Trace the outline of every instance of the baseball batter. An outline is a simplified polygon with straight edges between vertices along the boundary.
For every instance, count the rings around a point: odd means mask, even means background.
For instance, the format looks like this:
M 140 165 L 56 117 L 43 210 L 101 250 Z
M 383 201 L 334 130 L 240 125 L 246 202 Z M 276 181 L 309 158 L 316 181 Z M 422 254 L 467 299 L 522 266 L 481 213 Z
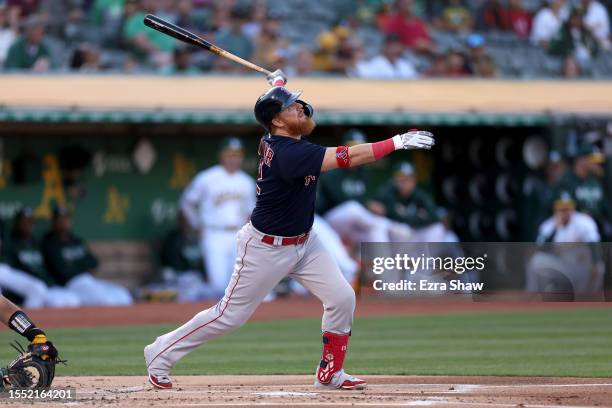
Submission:
M 205 342 L 237 329 L 246 322 L 259 304 L 281 279 L 289 275 L 298 281 L 322 301 L 324 308 L 322 323 L 323 354 L 316 369 L 315 386 L 336 389 L 364 389 L 367 382 L 344 372 L 343 367 L 352 325 L 355 302 L 354 291 L 341 273 L 337 265 L 312 229 L 317 182 L 321 172 L 337 168 L 348 168 L 372 162 L 400 149 L 430 149 L 434 144 L 433 134 L 422 131 L 412 131 L 372 144 L 368 143 L 352 146 L 324 147 L 309 142 L 302 137 L 309 135 L 315 127 L 312 106 L 300 99 L 301 92 L 292 92 L 281 86 L 274 86 L 259 98 L 254 107 L 255 117 L 268 133 L 260 140 L 256 204 L 249 221 L 237 234 L 237 255 L 231 280 L 221 301 L 212 307 L 199 313 L 184 325 L 169 333 L 162 335 L 143 350 L 150 383 L 155 387 L 165 389 L 171 388 L 170 371 L 181 358 Z
M 185 190 L 181 198 L 180 207 L 191 225 L 196 230 L 200 231 L 200 244 L 210 287 L 216 295 L 222 296 L 233 272 L 234 266 L 233 260 L 236 256 L 236 247 L 235 240 L 237 232 L 249 218 L 251 212 L 255 204 L 255 196 L 253 192 L 255 184 L 252 178 L 241 169 L 244 154 L 242 141 L 235 137 L 228 137 L 222 143 L 219 152 L 219 163 L 199 173 Z

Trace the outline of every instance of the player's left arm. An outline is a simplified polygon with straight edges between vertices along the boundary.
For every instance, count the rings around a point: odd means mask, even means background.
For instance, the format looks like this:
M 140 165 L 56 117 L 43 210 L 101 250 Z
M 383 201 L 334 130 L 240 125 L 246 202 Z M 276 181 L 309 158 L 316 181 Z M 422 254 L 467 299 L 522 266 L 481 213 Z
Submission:
M 397 150 L 430 149 L 435 143 L 433 134 L 427 131 L 411 130 L 405 133 L 396 135 L 391 138 L 375 143 L 365 143 L 349 147 L 343 146 L 327 148 L 323 160 L 321 171 L 328 171 L 337 168 L 345 168 L 354 167 L 373 162 L 382 158 Z

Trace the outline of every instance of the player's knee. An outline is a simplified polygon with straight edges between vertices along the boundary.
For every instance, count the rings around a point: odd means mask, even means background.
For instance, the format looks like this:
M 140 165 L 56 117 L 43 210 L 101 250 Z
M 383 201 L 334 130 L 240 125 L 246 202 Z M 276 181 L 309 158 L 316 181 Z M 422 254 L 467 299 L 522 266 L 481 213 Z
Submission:
M 354 291 L 351 287 L 347 285 L 343 290 L 337 292 L 334 296 L 331 306 L 339 312 L 339 313 L 352 315 L 355 309 L 356 300 Z

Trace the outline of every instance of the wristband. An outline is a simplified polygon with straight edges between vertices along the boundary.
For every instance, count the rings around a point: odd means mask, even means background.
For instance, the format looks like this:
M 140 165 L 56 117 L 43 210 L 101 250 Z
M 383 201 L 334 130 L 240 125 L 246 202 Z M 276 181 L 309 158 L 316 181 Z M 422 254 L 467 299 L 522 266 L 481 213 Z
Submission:
M 37 328 L 34 324 L 24 312 L 19 310 L 10 317 L 8 322 L 8 326 L 19 334 L 27 338 L 31 342 L 38 335 L 43 335 L 45 334 L 41 329 Z
M 338 146 L 336 150 L 336 159 L 337 163 L 340 168 L 349 168 L 350 166 L 349 148 L 346 146 Z
M 378 160 L 388 155 L 396 150 L 395 137 L 380 141 L 372 144 L 372 149 L 375 160 Z

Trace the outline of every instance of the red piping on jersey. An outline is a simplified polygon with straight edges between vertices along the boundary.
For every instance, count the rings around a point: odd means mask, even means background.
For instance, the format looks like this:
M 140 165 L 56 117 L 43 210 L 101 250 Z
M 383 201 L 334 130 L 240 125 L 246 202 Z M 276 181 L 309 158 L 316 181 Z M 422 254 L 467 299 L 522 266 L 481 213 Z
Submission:
M 245 244 L 245 249 L 243 257 L 241 259 L 241 266 L 237 273 L 237 278 L 235 283 L 229 295 L 225 306 L 219 315 L 215 318 L 191 331 L 168 346 L 156 355 L 147 366 L 147 368 L 152 364 L 155 359 L 172 347 L 192 334 L 217 320 L 222 317 L 230 301 L 233 294 L 234 290 L 238 283 L 240 278 L 240 273 L 244 266 L 244 259 L 247 252 L 248 244 L 252 238 L 252 237 L 247 240 Z

